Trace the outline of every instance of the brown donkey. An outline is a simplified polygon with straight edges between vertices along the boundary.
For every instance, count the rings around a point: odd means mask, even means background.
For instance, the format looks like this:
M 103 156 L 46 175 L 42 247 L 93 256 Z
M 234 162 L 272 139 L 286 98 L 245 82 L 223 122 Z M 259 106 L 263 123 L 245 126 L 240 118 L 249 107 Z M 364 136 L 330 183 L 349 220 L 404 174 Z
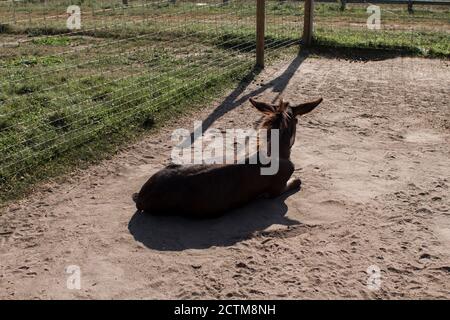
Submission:
M 279 130 L 279 155 L 277 159 L 271 158 L 271 161 L 278 160 L 278 171 L 272 175 L 261 175 L 261 168 L 270 166 L 258 160 L 252 165 L 249 160 L 242 164 L 210 164 L 188 165 L 170 165 L 156 173 L 144 184 L 139 193 L 132 195 L 138 210 L 156 214 L 166 214 L 186 215 L 198 217 L 212 217 L 246 204 L 260 197 L 276 197 L 287 191 L 299 188 L 301 183 L 299 179 L 293 179 L 289 180 L 294 170 L 294 165 L 290 160 L 291 148 L 295 141 L 297 116 L 305 114 L 311 111 L 322 102 L 322 98 L 314 101 L 293 106 L 286 102 L 281 101 L 278 105 L 274 105 L 249 99 L 252 105 L 265 114 L 261 128 Z M 270 156 L 270 140 L 268 136 L 267 150 Z

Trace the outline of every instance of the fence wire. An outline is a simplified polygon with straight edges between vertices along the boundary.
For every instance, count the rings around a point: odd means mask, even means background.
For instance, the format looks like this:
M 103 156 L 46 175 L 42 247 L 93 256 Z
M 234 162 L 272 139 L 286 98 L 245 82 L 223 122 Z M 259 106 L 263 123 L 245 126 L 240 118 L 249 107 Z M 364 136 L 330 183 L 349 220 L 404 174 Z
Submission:
M 398 50 L 405 54 L 419 55 L 437 57 L 447 57 L 450 53 L 450 0 L 410 0 L 347 0 L 333 1 L 321 0 L 316 2 L 314 16 L 316 45 L 320 45 L 330 47 Z
M 64 165 L 66 158 L 83 158 L 90 147 L 93 154 L 102 145 L 112 144 L 133 132 L 146 130 L 163 114 L 187 104 L 200 103 L 224 83 L 241 79 L 252 71 L 255 63 L 256 37 L 256 2 L 243 0 L 171 1 L 130 0 L 126 1 L 99 0 L 78 1 L 0 1 L 0 187 L 5 190 L 18 181 L 30 179 L 57 163 Z M 265 46 L 269 59 L 289 47 L 298 45 L 302 32 L 303 13 L 299 2 L 287 1 L 267 1 Z M 67 29 L 67 7 L 79 5 L 81 29 Z

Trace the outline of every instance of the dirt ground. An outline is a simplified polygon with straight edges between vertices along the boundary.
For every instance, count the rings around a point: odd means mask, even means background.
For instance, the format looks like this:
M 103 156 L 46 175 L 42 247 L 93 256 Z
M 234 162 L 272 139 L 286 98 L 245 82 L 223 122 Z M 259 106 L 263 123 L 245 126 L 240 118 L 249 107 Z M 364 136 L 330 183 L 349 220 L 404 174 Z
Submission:
M 357 61 L 308 57 L 298 57 L 266 69 L 249 86 L 242 86 L 194 115 L 186 116 L 101 164 L 73 174 L 64 184 L 49 183 L 28 198 L 10 205 L 0 217 L 0 299 L 33 298 L 39 299 L 56 298 L 248 298 L 252 299 L 279 298 L 450 298 L 450 204 L 448 195 L 450 184 L 450 69 L 448 61 L 398 57 L 381 60 Z M 136 213 L 131 197 L 151 174 L 168 163 L 172 146 L 170 135 L 174 128 L 193 129 L 193 120 L 204 120 L 204 128 L 251 128 L 259 116 L 247 101 L 253 94 L 265 100 L 275 100 L 280 94 L 289 101 L 298 102 L 323 95 L 324 101 L 316 110 L 300 119 L 292 159 L 296 166 L 295 175 L 302 179 L 302 190 L 274 200 L 262 200 L 218 219 L 193 221 L 175 217 L 163 218 Z M 71 265 L 80 266 L 82 289 L 68 289 L 66 268 Z M 378 269 L 381 274 L 369 275 L 367 271 Z

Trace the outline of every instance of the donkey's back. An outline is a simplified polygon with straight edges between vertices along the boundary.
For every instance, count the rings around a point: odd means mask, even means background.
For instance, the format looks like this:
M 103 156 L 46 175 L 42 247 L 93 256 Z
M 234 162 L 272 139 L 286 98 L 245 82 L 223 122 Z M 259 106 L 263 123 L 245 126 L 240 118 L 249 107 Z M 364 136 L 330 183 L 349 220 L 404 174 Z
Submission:
M 274 176 L 261 176 L 261 164 L 242 164 L 204 165 L 171 165 L 154 174 L 144 185 L 135 198 L 137 209 L 154 214 L 163 214 L 190 215 L 202 217 L 218 215 L 229 210 L 243 205 L 263 195 L 274 183 Z M 292 172 L 286 172 L 288 178 Z

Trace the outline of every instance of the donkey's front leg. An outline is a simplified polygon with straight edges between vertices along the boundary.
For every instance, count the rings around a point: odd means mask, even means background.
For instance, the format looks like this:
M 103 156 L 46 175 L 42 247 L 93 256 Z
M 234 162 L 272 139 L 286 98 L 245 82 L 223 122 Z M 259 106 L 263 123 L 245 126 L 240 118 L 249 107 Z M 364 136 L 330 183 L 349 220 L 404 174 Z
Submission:
M 275 188 L 273 186 L 271 189 L 266 195 L 265 193 L 265 197 L 270 198 L 274 198 L 279 196 L 287 192 L 294 190 L 299 189 L 301 185 L 301 180 L 298 178 L 292 178 L 285 182 L 283 181 L 284 183 Z
M 290 178 L 287 182 L 284 190 L 283 193 L 286 192 L 300 188 L 301 184 L 301 180 L 299 178 L 293 177 L 295 178 Z
M 274 180 L 270 191 L 269 189 L 268 196 L 271 197 L 277 197 L 282 194 L 289 191 L 299 188 L 301 184 L 301 180 L 297 178 L 291 178 L 294 171 L 294 164 L 289 160 L 280 160 L 279 172 L 274 176 Z

